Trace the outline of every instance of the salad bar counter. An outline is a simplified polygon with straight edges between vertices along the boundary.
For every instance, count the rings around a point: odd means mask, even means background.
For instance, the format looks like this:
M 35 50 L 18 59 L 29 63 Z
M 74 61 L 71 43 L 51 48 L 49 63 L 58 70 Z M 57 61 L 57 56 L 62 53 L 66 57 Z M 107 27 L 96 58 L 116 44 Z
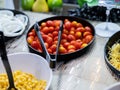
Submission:
M 112 72 L 110 72 L 105 62 L 104 55 L 104 49 L 107 42 L 109 38 L 101 37 L 97 35 L 94 35 L 95 38 L 93 46 L 83 54 L 76 58 L 69 61 L 70 62 L 64 63 L 64 61 L 57 62 L 57 64 L 56 68 L 53 72 L 53 77 L 52 82 L 50 86 L 49 90 L 105 90 L 108 86 L 113 84 L 120 81 L 119 80 L 117 77 L 114 77 Z M 26 40 L 26 37 L 28 30 L 27 28 L 24 33 L 21 36 L 21 37 L 14 38 L 6 42 L 6 45 L 8 54 L 20 52 L 30 52 L 28 48 Z M 48 18 L 55 16 L 51 14 L 41 13 L 35 13 L 28 11 L 24 11 L 25 14 L 29 17 L 29 21 L 30 25 L 29 26 L 29 30 L 35 23 L 35 22 Z M 98 21 L 90 21 L 92 20 L 88 21 L 94 26 L 102 22 Z M 119 25 L 120 25 L 119 23 L 115 23 Z M 67 58 L 66 59 L 67 61 Z

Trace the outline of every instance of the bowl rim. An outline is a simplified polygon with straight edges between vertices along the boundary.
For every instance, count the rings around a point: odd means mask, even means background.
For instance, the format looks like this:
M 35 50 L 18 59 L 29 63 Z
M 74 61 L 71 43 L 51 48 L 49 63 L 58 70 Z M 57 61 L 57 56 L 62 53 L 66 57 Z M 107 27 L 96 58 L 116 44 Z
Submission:
M 25 52 L 18 52 L 14 53 L 8 54 L 8 58 L 9 56 L 20 55 L 30 55 L 40 58 L 44 59 L 42 61 L 45 63 L 48 68 L 50 72 L 50 77 L 48 82 L 47 83 L 46 89 L 44 90 L 48 90 L 51 84 L 53 76 L 53 74 L 52 70 L 49 66 L 48 61 L 47 63 L 46 59 L 39 55 L 33 53 Z
M 105 90 L 110 90 L 115 87 L 120 85 L 120 82 L 116 82 L 118 83 L 115 83 L 105 88 Z

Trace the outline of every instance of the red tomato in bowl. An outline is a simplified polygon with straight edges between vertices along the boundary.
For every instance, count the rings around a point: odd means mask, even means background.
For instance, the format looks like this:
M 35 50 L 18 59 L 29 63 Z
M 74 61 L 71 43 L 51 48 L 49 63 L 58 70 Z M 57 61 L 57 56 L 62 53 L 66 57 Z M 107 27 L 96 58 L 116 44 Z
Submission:
M 78 50 L 87 46 L 89 42 L 93 39 L 93 35 L 92 30 L 89 26 L 84 26 L 80 23 L 76 21 L 70 21 L 67 19 L 65 19 L 63 23 L 64 23 L 63 28 L 63 30 L 60 44 L 59 51 L 60 54 L 64 54 L 74 52 L 77 50 Z M 44 43 L 47 49 L 50 54 L 56 54 L 56 49 L 58 41 L 58 34 L 60 27 L 61 20 L 49 20 L 45 22 L 42 22 L 40 26 L 40 31 L 43 39 L 45 43 Z M 30 44 L 32 47 L 41 52 L 42 50 L 41 45 L 35 32 L 33 28 L 28 34 L 27 40 L 28 44 Z

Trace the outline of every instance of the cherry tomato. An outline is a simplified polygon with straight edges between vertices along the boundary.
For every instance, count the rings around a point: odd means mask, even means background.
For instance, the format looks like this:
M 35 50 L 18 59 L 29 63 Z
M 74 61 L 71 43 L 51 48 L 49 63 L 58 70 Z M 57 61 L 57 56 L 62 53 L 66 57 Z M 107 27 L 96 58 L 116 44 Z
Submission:
M 57 26 L 56 26 L 54 30 L 57 31 L 59 31 L 59 28 L 61 27 Z
M 49 28 L 49 26 L 54 26 L 54 24 L 52 20 L 48 20 L 46 23 L 46 24 Z
M 75 40 L 80 43 L 81 42 L 83 41 L 80 39 Z
M 63 46 L 60 46 L 59 49 L 59 53 L 63 54 L 67 53 L 66 47 L 65 49 Z
M 69 34 L 69 31 L 67 29 L 63 29 L 63 33 L 67 35 Z
M 74 40 L 70 42 L 71 45 L 75 45 L 76 41 Z
M 56 29 L 54 27 L 50 26 L 49 28 L 49 32 L 51 32 L 51 33 Z
M 47 49 L 48 53 L 52 54 L 52 50 L 49 48 Z
M 33 31 L 32 31 L 28 33 L 28 36 L 35 36 L 35 32 Z
M 86 26 L 85 29 L 85 31 L 92 32 L 91 28 L 88 26 Z
M 67 35 L 63 33 L 62 34 L 62 39 L 67 39 Z
M 69 21 L 64 24 L 65 25 L 65 29 L 70 30 L 71 26 L 71 22 Z
M 37 41 L 33 41 L 31 44 L 32 47 L 36 49 L 39 47 L 39 43 Z
M 41 31 L 46 34 L 49 33 L 49 28 L 48 27 L 44 27 Z
M 46 42 L 47 42 L 49 46 L 51 46 L 53 42 L 53 39 L 50 37 L 49 36 L 46 40 Z
M 76 50 L 80 49 L 82 44 L 84 43 L 80 42 L 82 43 L 77 42 L 73 45 L 76 47 Z
M 85 32 L 85 31 L 84 27 L 78 27 L 76 30 L 76 32 Z
M 52 35 L 53 33 L 53 37 L 58 36 L 58 31 L 53 31 Z
M 83 43 L 81 46 L 81 48 L 83 48 L 87 46 L 88 44 L 87 43 Z
M 76 32 L 75 34 L 75 38 L 78 39 L 80 39 L 82 37 L 82 33 L 80 32 Z
M 75 52 L 75 49 L 69 49 L 68 52 L 69 53 Z
M 66 48 L 71 44 L 68 42 L 66 42 L 62 45 Z
M 70 30 L 69 34 L 74 35 L 75 34 L 75 30 Z
M 58 36 L 55 36 L 54 39 L 54 41 L 57 41 L 58 40 Z
M 75 36 L 70 34 L 67 36 L 67 40 L 70 41 L 75 40 Z
M 77 48 L 73 45 L 69 45 L 67 48 L 68 50 L 72 49 L 76 49 Z
M 54 25 L 55 27 L 60 26 L 60 20 L 54 20 L 53 23 L 54 21 Z
M 92 33 L 88 31 L 87 31 L 83 33 L 83 37 L 86 37 L 88 35 L 92 35 Z
M 57 48 L 56 44 L 54 44 L 49 48 L 53 51 L 51 52 L 55 52 L 56 50 L 56 46 Z
M 33 42 L 34 38 L 33 36 L 28 36 L 27 38 L 27 42 L 30 44 Z
M 84 42 L 88 43 L 92 40 L 93 36 L 91 35 L 87 35 L 85 38 L 86 41 Z
M 46 23 L 44 22 L 41 23 L 41 28 L 46 27 Z
M 57 45 L 58 41 L 56 40 L 52 43 L 55 44 Z
M 53 38 L 53 34 L 52 33 L 48 33 L 48 36 L 52 38 Z
M 77 21 L 72 21 L 72 25 L 73 27 L 77 27 Z
M 61 44 L 63 44 L 67 42 L 67 39 L 62 39 L 61 42 Z
M 77 27 L 82 27 L 84 26 L 80 23 L 77 23 Z
M 45 35 L 42 35 L 43 40 L 46 41 L 49 36 L 44 34 Z

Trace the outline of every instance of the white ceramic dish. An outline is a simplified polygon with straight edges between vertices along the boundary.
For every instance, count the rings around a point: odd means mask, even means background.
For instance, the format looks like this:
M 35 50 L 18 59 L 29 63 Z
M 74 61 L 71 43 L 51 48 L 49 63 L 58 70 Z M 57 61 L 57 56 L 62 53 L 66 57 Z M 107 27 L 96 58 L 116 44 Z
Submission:
M 30 73 L 34 75 L 35 77 L 39 79 L 43 79 L 47 81 L 47 85 L 46 90 L 48 90 L 49 87 L 52 79 L 52 71 L 49 66 L 48 62 L 43 58 L 42 57 L 32 53 L 16 53 L 14 54 L 9 54 L 8 57 L 10 65 L 11 65 L 12 71 L 21 70 L 24 72 Z M 0 73 L 6 73 L 4 67 L 2 63 L 1 58 L 0 59 Z
M 120 82 L 118 83 L 116 83 L 106 88 L 105 90 L 120 90 Z

